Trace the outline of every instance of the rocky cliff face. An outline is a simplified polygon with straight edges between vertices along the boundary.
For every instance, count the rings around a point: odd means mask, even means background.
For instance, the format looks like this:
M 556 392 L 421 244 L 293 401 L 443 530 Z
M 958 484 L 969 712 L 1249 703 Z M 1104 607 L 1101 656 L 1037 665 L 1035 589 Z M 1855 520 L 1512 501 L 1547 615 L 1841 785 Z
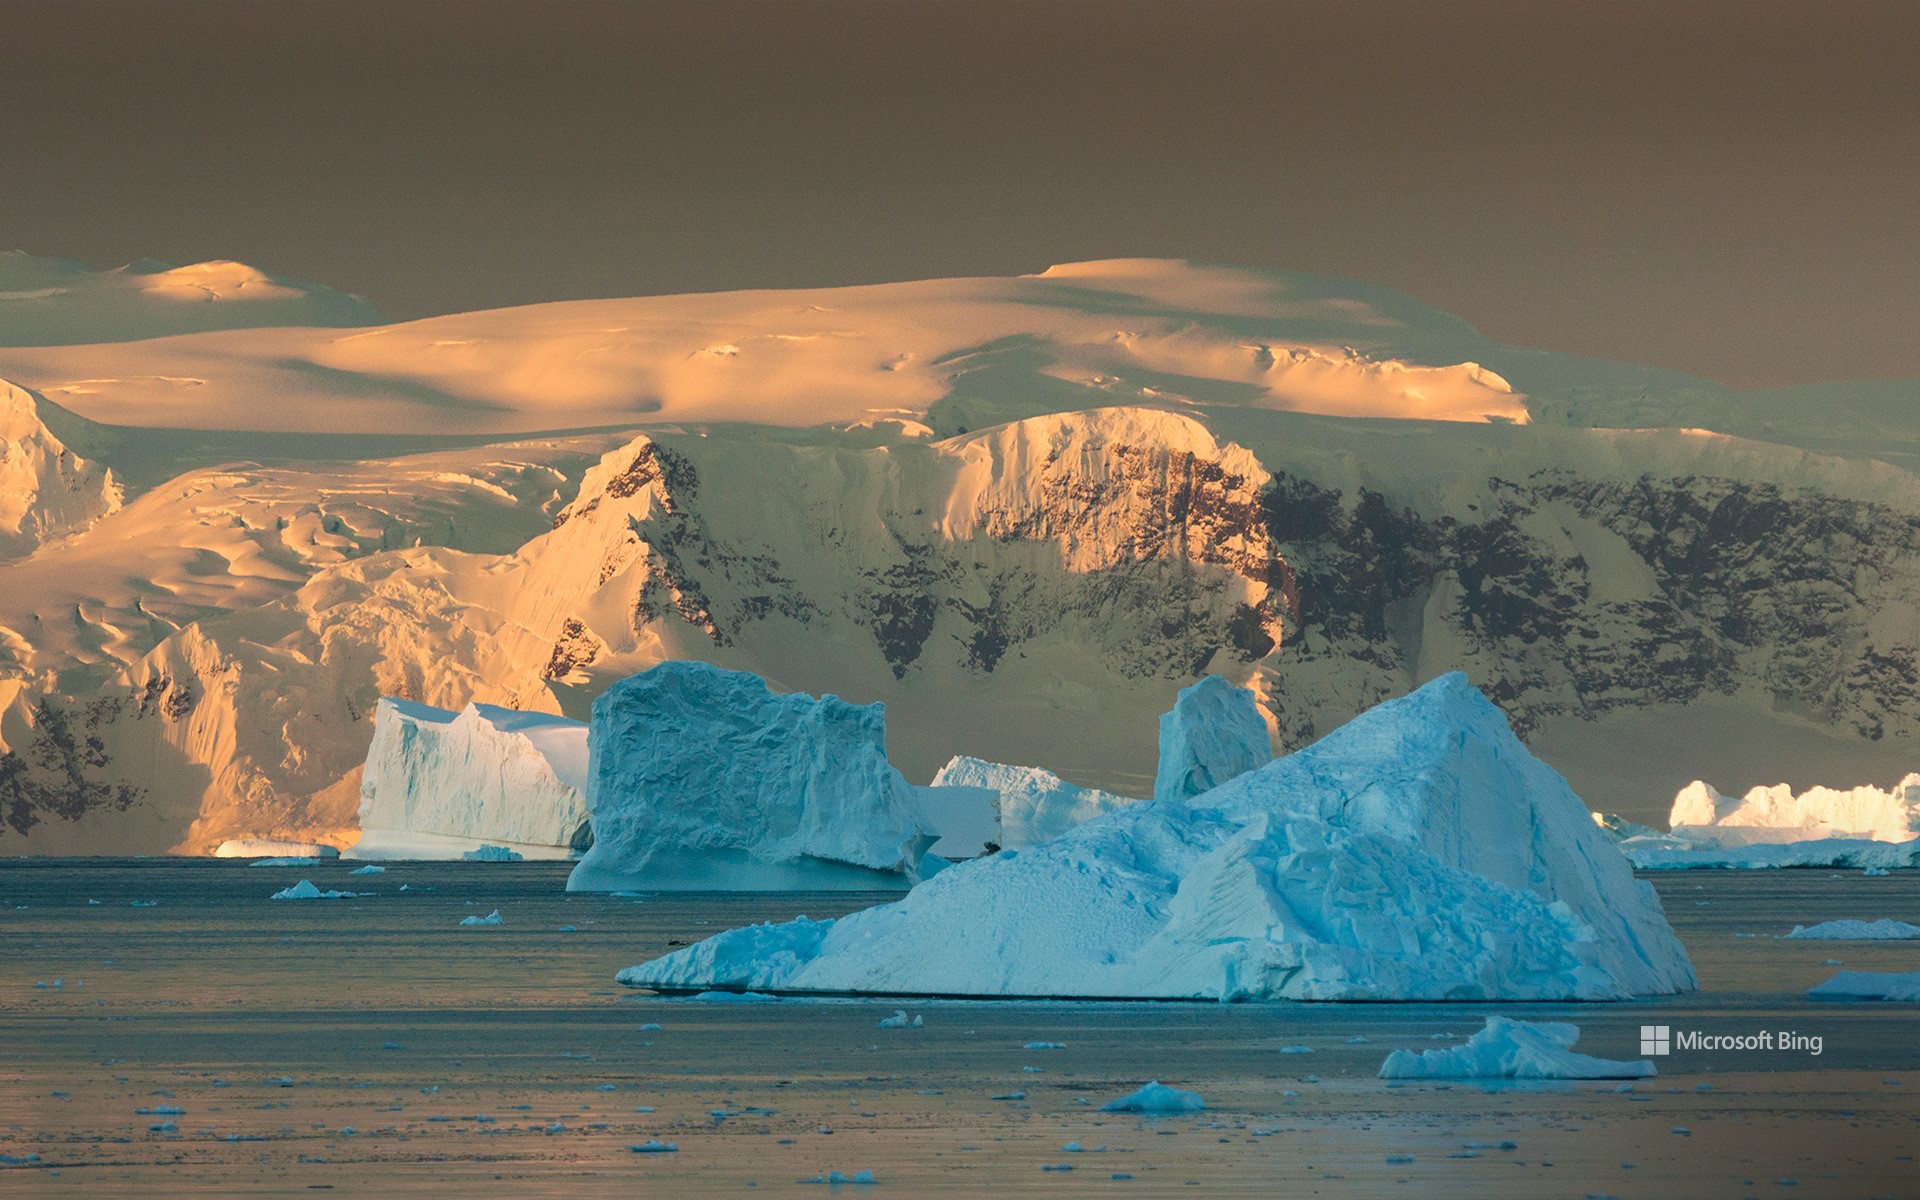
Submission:
M 1192 417 L 1143 408 L 1038 417 L 936 443 L 910 439 L 869 449 L 720 433 L 640 436 L 588 459 L 589 445 L 554 443 L 538 461 L 399 461 L 360 468 L 413 486 L 417 509 L 441 479 L 442 526 L 414 512 L 344 518 L 341 482 L 318 489 L 336 507 L 271 519 L 277 583 L 258 582 L 260 557 L 225 548 L 225 584 L 249 603 L 170 612 L 152 598 L 77 604 L 82 633 L 46 634 L 51 612 L 8 613 L 15 656 L 1 804 L 15 833 L 36 837 L 88 815 L 148 810 L 190 847 L 232 835 L 348 831 L 373 711 L 382 694 L 453 708 L 474 701 L 579 715 L 609 683 L 666 658 L 702 658 L 763 673 L 781 686 L 888 700 L 893 760 L 920 779 L 958 752 L 1049 762 L 1083 783 L 1139 793 L 1152 772 L 1152 717 L 1195 675 L 1212 672 L 1258 689 L 1282 749 L 1303 746 L 1366 707 L 1447 669 L 1466 668 L 1526 734 L 1546 722 L 1736 695 L 1872 743 L 1920 734 L 1920 508 L 1896 481 L 1868 497 L 1733 458 L 1637 475 L 1537 465 L 1450 491 L 1405 487 L 1400 498 L 1292 463 L 1275 473 Z M 62 548 L 76 563 L 116 536 L 112 518 Z M 228 492 L 217 509 L 259 530 L 270 522 Z M 66 670 L 31 670 L 65 646 Z

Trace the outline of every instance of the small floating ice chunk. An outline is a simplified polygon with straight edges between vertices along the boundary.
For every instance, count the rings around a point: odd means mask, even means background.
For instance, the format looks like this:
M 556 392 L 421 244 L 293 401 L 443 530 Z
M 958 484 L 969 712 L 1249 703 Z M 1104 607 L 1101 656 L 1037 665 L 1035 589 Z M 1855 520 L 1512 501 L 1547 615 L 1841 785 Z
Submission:
M 676 1153 L 678 1144 L 651 1139 L 643 1144 L 630 1146 L 630 1152 L 641 1154 Z
M 1790 939 L 1835 940 L 1899 940 L 1920 939 L 1920 926 L 1897 920 L 1884 918 L 1870 922 L 1859 920 L 1834 920 L 1810 926 L 1796 925 L 1786 937 Z
M 1859 1000 L 1920 1001 L 1920 972 L 1893 973 L 1862 971 L 1839 971 L 1832 978 L 1807 991 L 1809 998 L 1817 1000 Z
M 386 867 L 375 864 L 367 864 L 349 872 L 350 875 L 359 876 L 381 874 L 385 873 Z
M 1201 1112 L 1206 1107 L 1200 1093 L 1170 1087 L 1157 1081 L 1151 1081 L 1134 1092 L 1100 1106 L 1100 1111 L 1158 1114 Z
M 1489 1016 L 1483 1029 L 1459 1046 L 1421 1052 L 1396 1050 L 1383 1062 L 1378 1076 L 1383 1079 L 1600 1079 L 1645 1078 L 1657 1074 L 1649 1060 L 1627 1061 L 1606 1060 L 1577 1053 L 1569 1049 L 1579 1039 L 1579 1028 L 1571 1023 L 1518 1021 L 1499 1016 Z
M 887 1029 L 916 1028 L 924 1027 L 924 1019 L 919 1015 L 909 1016 L 905 1010 L 897 1010 L 892 1016 L 883 1019 L 878 1023 L 878 1027 Z
M 1293 1055 L 1310 1054 L 1315 1052 L 1312 1047 L 1300 1044 L 1286 1046 L 1281 1048 L 1280 1053 L 1284 1054 Z
M 327 890 L 323 891 L 308 880 L 302 880 L 271 895 L 271 900 L 304 900 L 354 898 L 358 894 L 350 891 Z
M 517 862 L 523 860 L 523 855 L 505 846 L 483 844 L 473 850 L 465 852 L 461 856 L 464 861 L 475 862 Z
M 458 923 L 462 926 L 504 926 L 504 920 L 499 910 L 495 909 L 485 917 L 473 916 L 465 917 Z
M 1034 1041 L 1025 1044 L 1024 1049 L 1029 1050 L 1056 1050 L 1065 1049 L 1065 1045 L 1059 1042 L 1039 1041 Z

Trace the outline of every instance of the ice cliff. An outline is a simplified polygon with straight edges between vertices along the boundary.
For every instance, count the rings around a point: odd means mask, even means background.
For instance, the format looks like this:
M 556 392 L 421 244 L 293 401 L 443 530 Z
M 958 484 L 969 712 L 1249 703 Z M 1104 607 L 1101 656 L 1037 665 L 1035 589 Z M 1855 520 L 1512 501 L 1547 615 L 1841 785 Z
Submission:
M 834 696 L 776 695 L 759 676 L 696 662 L 670 661 L 613 685 L 593 704 L 587 792 L 595 843 L 567 882 L 570 891 L 633 888 L 764 890 L 898 885 L 933 837 L 918 821 L 912 789 L 886 759 L 883 707 L 851 704 Z
M 1596 1000 L 1691 990 L 1695 975 L 1650 886 L 1640 882 L 1562 779 L 1523 748 L 1498 709 L 1456 672 L 1371 710 L 1314 745 L 1195 798 L 1126 805 L 1039 846 L 958 864 L 918 885 L 903 900 L 842 918 L 740 928 L 620 973 L 621 983 L 657 989 L 1248 1000 Z
M 372 741 L 362 776 L 359 814 L 362 837 L 349 853 L 354 857 L 458 858 L 484 844 L 505 843 L 531 856 L 558 856 L 586 845 L 587 726 L 564 717 L 475 704 L 457 712 L 389 697 L 378 702 Z

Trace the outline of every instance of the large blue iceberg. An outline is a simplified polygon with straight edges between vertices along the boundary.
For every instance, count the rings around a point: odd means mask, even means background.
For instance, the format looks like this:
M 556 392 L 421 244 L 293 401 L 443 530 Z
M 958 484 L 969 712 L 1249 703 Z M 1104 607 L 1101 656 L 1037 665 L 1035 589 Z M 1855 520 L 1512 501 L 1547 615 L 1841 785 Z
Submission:
M 1640 881 L 1562 778 L 1526 751 L 1499 710 L 1458 673 L 1369 711 L 1313 746 L 1195 797 L 1125 805 L 1041 845 L 958 864 L 916 886 L 904 899 L 833 921 L 800 921 L 735 930 L 619 973 L 623 984 L 667 990 L 1258 1000 L 1600 1000 L 1691 990 L 1696 977 L 1650 886 Z
M 594 702 L 590 726 L 587 798 L 594 843 L 569 878 L 568 890 L 668 889 L 761 890 L 902 886 L 932 838 L 919 819 L 911 787 L 886 758 L 883 707 L 851 704 L 834 696 L 776 695 L 759 676 L 691 661 L 670 661 L 613 685 Z

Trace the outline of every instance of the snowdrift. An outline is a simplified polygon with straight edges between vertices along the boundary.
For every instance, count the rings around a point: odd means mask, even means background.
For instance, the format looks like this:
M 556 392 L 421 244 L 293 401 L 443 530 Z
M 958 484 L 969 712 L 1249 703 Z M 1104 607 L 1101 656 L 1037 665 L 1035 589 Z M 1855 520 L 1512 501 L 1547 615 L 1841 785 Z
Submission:
M 380 700 L 361 784 L 360 821 L 362 836 L 348 857 L 457 859 L 484 846 L 505 844 L 527 857 L 561 857 L 586 845 L 587 725 L 559 716 L 473 704 L 458 712 L 390 698 Z
M 798 921 L 736 929 L 618 974 L 623 984 L 665 990 L 1253 1000 L 1596 1000 L 1691 990 L 1695 975 L 1650 886 L 1640 882 L 1559 775 L 1527 753 L 1498 709 L 1456 672 L 1368 712 L 1309 748 L 1192 799 L 1135 803 L 1096 818 L 1045 844 L 956 865 L 918 885 L 904 899 L 833 921 Z
M 694 662 L 669 661 L 614 685 L 593 703 L 587 792 L 594 844 L 569 878 L 569 891 L 632 889 L 755 890 L 898 886 L 936 834 L 918 824 L 911 787 L 886 760 L 883 706 L 850 704 L 834 696 L 775 695 L 759 676 Z
M 1219 676 L 1207 676 L 1179 691 L 1174 708 L 1161 717 L 1159 725 L 1159 754 L 1153 799 L 1166 800 L 1198 795 L 1273 761 L 1266 722 L 1253 691 L 1233 686 Z

